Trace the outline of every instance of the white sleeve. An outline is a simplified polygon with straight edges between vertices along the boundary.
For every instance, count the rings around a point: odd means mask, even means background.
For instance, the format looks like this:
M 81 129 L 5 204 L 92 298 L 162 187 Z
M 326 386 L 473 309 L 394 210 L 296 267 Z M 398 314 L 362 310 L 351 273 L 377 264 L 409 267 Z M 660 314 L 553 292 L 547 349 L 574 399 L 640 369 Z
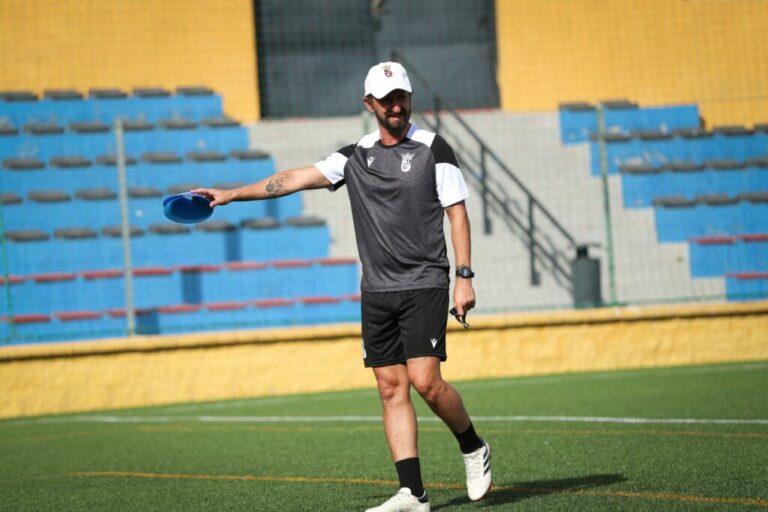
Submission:
M 329 189 L 333 191 L 339 187 L 335 186 L 344 179 L 344 168 L 348 159 L 348 158 L 339 152 L 334 152 L 325 159 L 317 162 L 314 165 L 332 185 Z
M 437 192 L 441 205 L 445 208 L 468 198 L 469 196 L 469 191 L 459 168 L 452 164 L 448 163 L 438 163 L 436 166 L 436 174 Z

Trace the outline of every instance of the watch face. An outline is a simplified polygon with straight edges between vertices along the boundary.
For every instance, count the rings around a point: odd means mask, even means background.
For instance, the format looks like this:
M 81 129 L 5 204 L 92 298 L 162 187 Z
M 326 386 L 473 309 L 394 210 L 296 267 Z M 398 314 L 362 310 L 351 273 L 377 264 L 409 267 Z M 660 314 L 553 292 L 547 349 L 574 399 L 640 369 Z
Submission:
M 470 268 L 466 267 L 461 267 L 457 269 L 456 274 L 459 277 L 465 278 L 469 278 L 474 277 L 474 273 Z

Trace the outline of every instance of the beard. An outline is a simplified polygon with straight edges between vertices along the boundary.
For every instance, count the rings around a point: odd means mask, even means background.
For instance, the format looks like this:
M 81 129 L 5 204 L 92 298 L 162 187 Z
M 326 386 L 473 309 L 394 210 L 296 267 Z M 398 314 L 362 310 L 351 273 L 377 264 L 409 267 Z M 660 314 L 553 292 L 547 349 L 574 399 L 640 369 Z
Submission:
M 387 112 L 382 115 L 376 115 L 378 123 L 383 128 L 391 135 L 397 137 L 403 135 L 409 125 L 410 115 L 410 111 L 405 109 L 404 108 L 400 115 L 397 115 L 391 112 Z

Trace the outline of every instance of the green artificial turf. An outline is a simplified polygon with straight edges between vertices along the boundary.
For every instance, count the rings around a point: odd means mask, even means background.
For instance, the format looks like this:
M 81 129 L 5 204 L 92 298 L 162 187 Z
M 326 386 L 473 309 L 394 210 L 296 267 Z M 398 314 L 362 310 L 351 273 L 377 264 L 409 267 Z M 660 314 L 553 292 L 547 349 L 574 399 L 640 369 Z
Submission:
M 583 510 L 587 511 L 646 510 L 768 510 L 768 363 L 742 364 L 548 376 L 456 383 L 481 435 L 493 445 L 494 490 L 483 502 L 470 503 L 463 489 L 463 467 L 455 439 L 414 395 L 420 419 L 420 450 L 425 483 L 430 492 L 432 511 L 497 510 Z M 376 391 L 371 390 L 279 397 L 0 421 L 0 510 L 33 511 L 361 511 L 384 500 L 397 489 L 395 472 L 385 443 Z M 664 423 L 668 420 L 752 420 L 744 423 Z M 604 418 L 635 418 L 641 423 L 620 423 Z M 345 416 L 329 422 L 310 417 Z

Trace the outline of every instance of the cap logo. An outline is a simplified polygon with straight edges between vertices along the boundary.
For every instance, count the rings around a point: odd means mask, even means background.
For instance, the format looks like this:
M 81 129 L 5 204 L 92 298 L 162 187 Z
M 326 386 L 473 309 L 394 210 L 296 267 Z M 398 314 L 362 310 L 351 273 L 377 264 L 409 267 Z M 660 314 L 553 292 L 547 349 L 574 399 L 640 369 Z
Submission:
M 389 64 L 385 64 L 382 66 L 383 68 L 384 75 L 388 78 L 391 78 L 393 75 L 393 73 Z

